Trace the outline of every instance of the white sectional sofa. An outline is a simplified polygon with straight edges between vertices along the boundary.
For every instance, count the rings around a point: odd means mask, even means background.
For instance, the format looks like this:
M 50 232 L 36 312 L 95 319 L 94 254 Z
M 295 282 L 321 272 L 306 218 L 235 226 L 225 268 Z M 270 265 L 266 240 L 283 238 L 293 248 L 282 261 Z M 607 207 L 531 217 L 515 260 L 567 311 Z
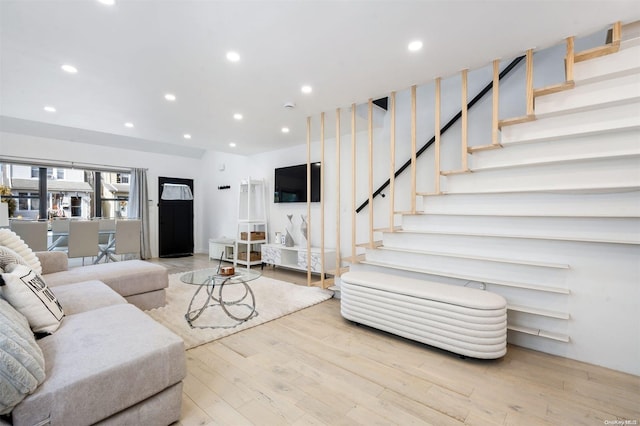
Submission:
M 0 424 L 32 425 L 167 425 L 180 420 L 182 396 L 182 381 L 186 375 L 185 352 L 182 339 L 155 321 L 140 309 L 126 300 L 146 307 L 159 303 L 158 290 L 162 292 L 162 305 L 167 281 L 167 271 L 163 267 L 140 261 L 131 261 L 66 269 L 66 255 L 58 253 L 40 253 L 43 276 L 64 312 L 64 317 L 54 332 L 35 341 L 38 354 L 44 361 L 44 380 L 8 413 L 0 418 Z M 3 300 L 0 304 L 0 328 L 6 325 L 7 318 L 16 318 L 17 311 Z M 0 383 L 0 394 L 7 383 Z M 27 334 L 33 337 L 27 325 Z M 0 356 L 4 349 L 0 346 Z

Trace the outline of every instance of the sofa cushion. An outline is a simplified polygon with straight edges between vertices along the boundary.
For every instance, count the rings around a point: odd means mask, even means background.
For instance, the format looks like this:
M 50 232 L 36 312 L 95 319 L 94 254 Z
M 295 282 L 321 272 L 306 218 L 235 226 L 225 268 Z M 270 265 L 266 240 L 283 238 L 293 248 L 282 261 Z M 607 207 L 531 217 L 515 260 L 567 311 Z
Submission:
M 0 228 L 0 245 L 12 249 L 26 261 L 36 273 L 41 274 L 42 270 L 40 262 L 38 258 L 28 245 L 14 232 L 5 228 Z
M 140 260 L 130 260 L 119 262 L 97 264 L 74 268 L 61 272 L 45 275 L 46 283 L 51 287 L 91 280 L 100 280 L 124 297 L 136 294 L 146 293 L 168 287 L 168 275 L 165 267 Z
M 128 303 L 125 299 L 105 284 L 96 280 L 54 287 L 50 289 L 53 292 L 64 311 L 66 316 L 117 304 Z
M 181 381 L 186 374 L 184 344 L 180 338 L 131 304 L 119 304 L 68 316 L 57 332 L 38 341 L 45 356 L 47 380 L 32 394 L 27 397 L 12 412 L 14 426 L 39 424 L 47 422 L 64 425 L 93 424 L 136 404 Z
M 7 301 L 0 299 L 0 415 L 7 414 L 30 393 L 34 391 L 45 379 L 45 365 L 43 353 L 37 344 L 26 318 L 12 307 Z
M 32 330 L 37 333 L 52 333 L 57 329 L 64 315 L 62 308 L 54 295 L 40 276 L 27 266 L 16 264 L 10 264 L 5 267 L 5 272 L 0 275 L 0 295 L 16 309 L 26 317 Z

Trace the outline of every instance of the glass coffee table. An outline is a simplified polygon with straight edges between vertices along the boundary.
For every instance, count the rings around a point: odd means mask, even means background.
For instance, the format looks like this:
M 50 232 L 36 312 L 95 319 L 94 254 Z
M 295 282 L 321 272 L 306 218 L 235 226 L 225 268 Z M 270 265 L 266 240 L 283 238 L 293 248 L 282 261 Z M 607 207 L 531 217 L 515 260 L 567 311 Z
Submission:
M 210 268 L 182 274 L 180 279 L 183 283 L 196 285 L 197 288 L 188 306 L 185 318 L 191 328 L 232 328 L 258 315 L 255 304 L 255 297 L 248 283 L 260 277 L 262 273 L 248 269 L 236 270 L 235 274 L 228 276 L 218 274 L 218 268 Z M 193 323 L 209 308 L 220 309 L 234 323 L 226 324 L 197 325 Z M 197 295 L 202 292 L 205 301 L 201 304 L 195 302 Z

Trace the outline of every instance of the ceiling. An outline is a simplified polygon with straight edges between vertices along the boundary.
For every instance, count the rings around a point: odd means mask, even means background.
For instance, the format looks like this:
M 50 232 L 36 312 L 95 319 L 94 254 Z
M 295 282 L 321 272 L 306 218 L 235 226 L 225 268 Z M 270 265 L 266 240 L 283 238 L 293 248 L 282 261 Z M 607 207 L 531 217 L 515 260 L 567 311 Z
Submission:
M 541 48 L 553 45 L 570 35 L 588 35 L 620 19 L 624 24 L 640 19 L 638 1 L 555 0 L 467 1 L 361 1 L 335 0 L 262 1 L 117 0 L 111 7 L 94 0 L 0 0 L 0 131 L 196 157 L 210 149 L 247 155 L 304 143 L 306 139 L 306 117 L 343 108 L 443 76 L 483 66 L 495 58 L 511 59 L 529 48 Z M 422 51 L 408 52 L 407 43 L 417 39 L 424 41 Z M 73 64 L 79 71 L 74 75 L 61 71 L 62 64 Z M 232 49 L 242 58 L 233 64 L 225 56 Z M 311 94 L 301 94 L 301 85 L 312 85 Z M 167 92 L 177 96 L 173 103 L 163 98 Z M 46 105 L 57 108 L 54 114 L 43 109 Z M 234 120 L 233 113 L 242 113 L 242 120 Z M 281 132 L 283 125 L 291 129 L 287 135 Z M 293 109 L 282 106 L 288 102 L 296 104 Z M 125 122 L 133 123 L 133 128 L 124 127 Z

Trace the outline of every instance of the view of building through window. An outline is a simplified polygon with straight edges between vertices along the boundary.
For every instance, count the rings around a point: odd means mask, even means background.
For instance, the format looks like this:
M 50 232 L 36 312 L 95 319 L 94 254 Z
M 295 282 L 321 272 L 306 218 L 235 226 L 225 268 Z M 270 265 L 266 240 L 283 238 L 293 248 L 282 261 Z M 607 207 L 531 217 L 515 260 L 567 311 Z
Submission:
M 9 202 L 9 214 L 11 218 L 34 219 L 46 219 L 50 220 L 54 217 L 71 217 L 87 219 L 94 217 L 120 218 L 127 217 L 129 190 L 129 173 L 122 173 L 53 167 L 44 167 L 19 164 L 0 163 L 0 192 L 2 200 Z M 46 194 L 39 194 L 43 183 L 46 188 Z

